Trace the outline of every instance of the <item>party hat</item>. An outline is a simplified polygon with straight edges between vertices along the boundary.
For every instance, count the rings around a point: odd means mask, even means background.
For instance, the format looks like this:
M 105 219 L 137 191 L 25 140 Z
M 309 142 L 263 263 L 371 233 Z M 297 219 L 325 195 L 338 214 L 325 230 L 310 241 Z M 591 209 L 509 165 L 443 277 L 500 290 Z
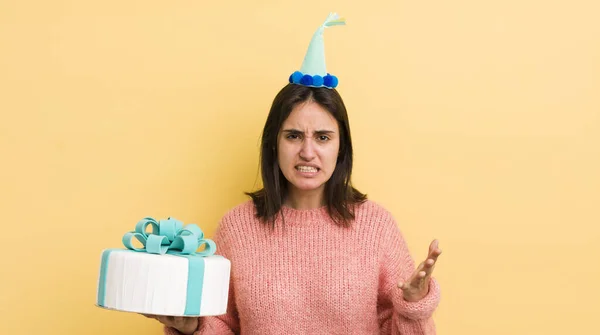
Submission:
M 313 87 L 320 87 L 335 88 L 338 84 L 338 78 L 327 72 L 326 67 L 324 46 L 323 33 L 326 28 L 333 26 L 346 24 L 345 19 L 339 17 L 337 13 L 331 13 L 324 22 L 317 30 L 314 34 L 310 43 L 301 67 L 299 71 L 295 71 L 289 78 L 289 82 L 295 84 Z

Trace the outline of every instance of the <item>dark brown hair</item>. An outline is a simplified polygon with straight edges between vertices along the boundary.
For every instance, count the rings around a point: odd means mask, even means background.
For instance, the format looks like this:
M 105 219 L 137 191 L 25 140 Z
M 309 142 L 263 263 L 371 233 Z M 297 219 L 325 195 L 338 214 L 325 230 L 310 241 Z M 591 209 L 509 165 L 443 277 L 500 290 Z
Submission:
M 347 110 L 341 97 L 335 89 L 310 87 L 294 84 L 288 84 L 275 96 L 262 133 L 260 155 L 260 164 L 263 188 L 254 192 L 246 192 L 252 199 L 257 211 L 257 217 L 264 222 L 270 222 L 274 225 L 276 216 L 280 211 L 285 199 L 287 192 L 288 183 L 278 164 L 277 150 L 278 136 L 283 123 L 297 105 L 309 101 L 314 101 L 330 113 L 337 121 L 340 132 L 340 148 L 334 172 L 325 185 L 324 196 L 329 215 L 337 224 L 348 226 L 354 217 L 353 205 L 363 202 L 368 198 L 351 185 L 351 175 L 353 163 L 353 151 Z

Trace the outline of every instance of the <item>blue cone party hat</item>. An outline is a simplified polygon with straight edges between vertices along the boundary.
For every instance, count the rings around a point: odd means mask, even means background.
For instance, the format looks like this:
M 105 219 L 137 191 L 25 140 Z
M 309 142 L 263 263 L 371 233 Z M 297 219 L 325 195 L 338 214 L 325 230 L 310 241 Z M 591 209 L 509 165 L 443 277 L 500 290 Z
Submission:
M 326 69 L 323 33 L 326 28 L 333 26 L 346 24 L 345 19 L 341 18 L 335 13 L 331 13 L 320 27 L 316 31 L 313 36 L 304 59 L 300 70 L 293 73 L 289 78 L 289 82 L 295 84 L 313 87 L 320 87 L 335 88 L 338 84 L 338 78 L 328 73 Z

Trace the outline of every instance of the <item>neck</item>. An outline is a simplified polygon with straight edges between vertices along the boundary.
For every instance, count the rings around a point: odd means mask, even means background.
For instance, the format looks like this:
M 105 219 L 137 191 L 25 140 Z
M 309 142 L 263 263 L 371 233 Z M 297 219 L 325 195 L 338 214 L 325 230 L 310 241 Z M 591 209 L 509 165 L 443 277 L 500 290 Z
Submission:
M 312 209 L 319 208 L 325 205 L 324 198 L 324 193 L 322 189 L 313 190 L 309 191 L 303 191 L 292 189 L 288 192 L 284 205 L 296 209 Z

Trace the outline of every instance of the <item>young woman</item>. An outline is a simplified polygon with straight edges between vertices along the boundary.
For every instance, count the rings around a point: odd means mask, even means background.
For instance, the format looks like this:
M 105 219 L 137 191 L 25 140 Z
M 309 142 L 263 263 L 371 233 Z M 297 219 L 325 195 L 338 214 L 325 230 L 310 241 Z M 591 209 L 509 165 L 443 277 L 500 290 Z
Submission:
M 263 131 L 260 157 L 263 188 L 248 195 L 252 198 L 229 211 L 222 219 L 214 239 L 220 254 L 232 261 L 231 284 L 227 315 L 196 318 L 154 316 L 165 325 L 164 332 L 169 335 L 272 334 L 403 334 L 435 334 L 435 326 L 431 317 L 440 299 L 439 286 L 431 275 L 440 252 L 436 240 L 431 243 L 427 258 L 416 267 L 396 222 L 387 210 L 369 199 L 351 185 L 353 153 L 347 110 L 336 89 L 289 84 L 280 91 L 274 100 Z

